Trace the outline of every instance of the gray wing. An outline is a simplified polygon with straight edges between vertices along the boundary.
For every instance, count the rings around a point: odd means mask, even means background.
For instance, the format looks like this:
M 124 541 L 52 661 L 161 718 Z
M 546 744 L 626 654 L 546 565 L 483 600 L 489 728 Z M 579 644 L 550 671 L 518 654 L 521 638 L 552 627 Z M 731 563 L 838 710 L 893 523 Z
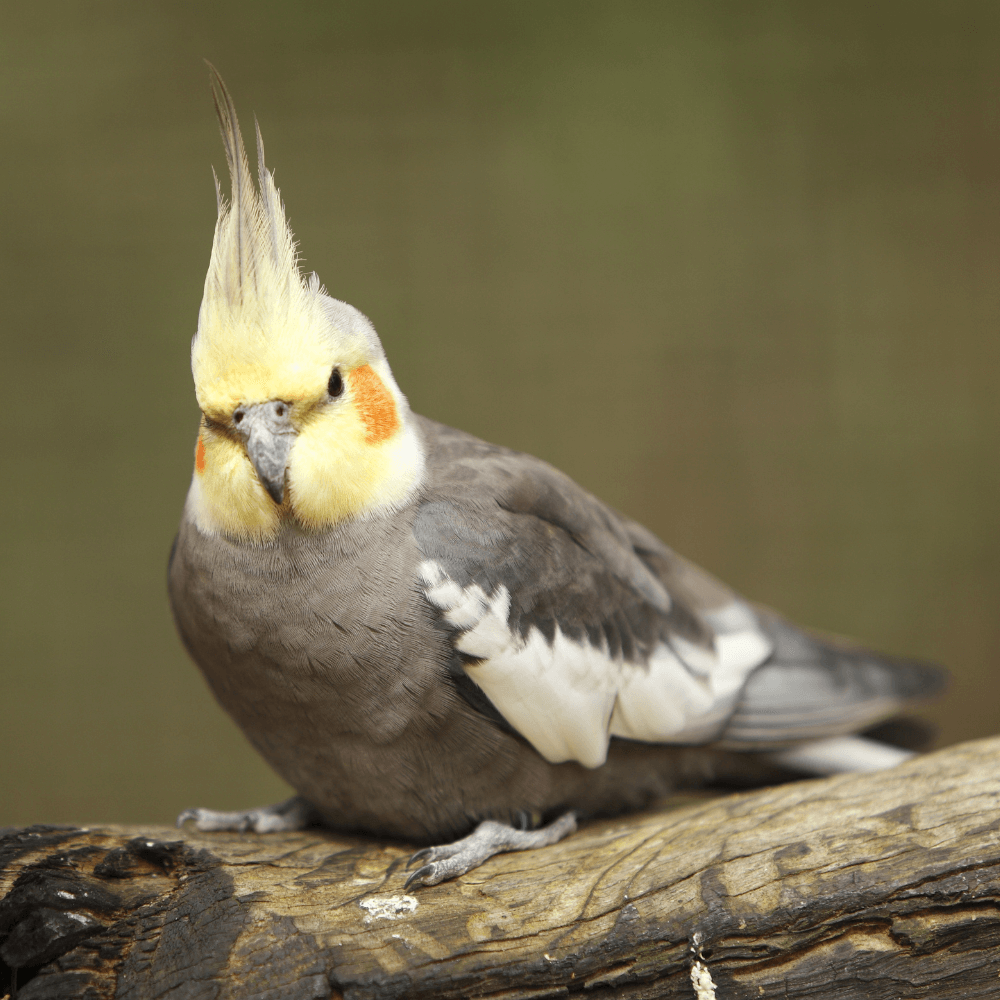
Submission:
M 427 496 L 417 512 L 412 529 L 422 556 L 419 582 L 428 600 L 438 609 L 464 673 L 504 719 L 550 761 L 575 760 L 592 767 L 603 763 L 611 736 L 655 742 L 702 743 L 718 737 L 750 672 L 770 655 L 772 643 L 749 606 L 721 584 L 677 556 L 645 529 L 618 514 L 543 461 L 486 444 L 459 432 L 429 424 L 431 442 Z
M 615 512 L 544 461 L 494 446 L 427 421 L 424 430 L 431 442 L 427 496 L 415 516 L 413 532 L 422 556 L 420 585 L 448 631 L 460 668 L 500 716 L 552 763 L 572 759 L 592 768 L 603 763 L 612 736 L 650 742 L 697 744 L 720 740 L 755 748 L 856 730 L 895 712 L 921 685 L 899 667 L 866 654 L 853 660 L 744 601 L 712 577 L 675 554 L 649 531 Z

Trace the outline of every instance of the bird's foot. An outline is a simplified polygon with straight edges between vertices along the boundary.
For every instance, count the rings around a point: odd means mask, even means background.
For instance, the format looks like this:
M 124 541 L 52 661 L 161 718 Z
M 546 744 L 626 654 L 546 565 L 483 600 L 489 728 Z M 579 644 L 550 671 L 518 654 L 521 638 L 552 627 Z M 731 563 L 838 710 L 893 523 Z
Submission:
M 197 831 L 252 831 L 258 833 L 288 832 L 302 829 L 313 822 L 313 809 L 305 799 L 297 796 L 274 805 L 241 811 L 226 812 L 200 808 L 187 809 L 177 817 L 176 824 L 180 828 L 187 820 L 193 820 Z
M 576 813 L 568 812 L 550 824 L 537 830 L 519 830 L 509 825 L 490 820 L 483 821 L 472 834 L 450 844 L 426 848 L 415 853 L 407 863 L 408 868 L 419 861 L 428 862 L 407 877 L 405 888 L 435 885 L 447 879 L 455 878 L 477 867 L 497 853 L 530 849 L 554 844 L 576 830 Z

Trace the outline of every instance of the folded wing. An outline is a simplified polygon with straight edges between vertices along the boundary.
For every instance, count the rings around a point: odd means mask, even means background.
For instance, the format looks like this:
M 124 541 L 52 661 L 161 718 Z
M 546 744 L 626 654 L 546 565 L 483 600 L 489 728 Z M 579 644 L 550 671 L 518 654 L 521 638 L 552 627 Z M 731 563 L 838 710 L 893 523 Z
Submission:
M 461 448 L 416 516 L 413 532 L 422 555 L 419 584 L 450 636 L 460 677 L 469 679 L 493 709 L 551 762 L 574 760 L 592 768 L 604 762 L 611 736 L 657 742 L 700 743 L 718 737 L 750 672 L 770 655 L 771 642 L 748 605 L 708 575 L 680 559 L 644 529 L 622 517 L 542 461 L 462 438 Z
M 551 763 L 573 760 L 591 768 L 603 764 L 612 736 L 653 743 L 698 744 L 721 741 L 734 748 L 766 749 L 861 729 L 892 714 L 910 699 L 933 692 L 941 672 L 875 657 L 864 650 L 824 642 L 747 603 L 708 574 L 679 557 L 643 527 L 616 513 L 547 463 L 438 426 L 431 489 L 412 527 L 422 556 L 418 583 L 449 635 L 454 653 L 453 674 L 469 700 L 521 734 Z

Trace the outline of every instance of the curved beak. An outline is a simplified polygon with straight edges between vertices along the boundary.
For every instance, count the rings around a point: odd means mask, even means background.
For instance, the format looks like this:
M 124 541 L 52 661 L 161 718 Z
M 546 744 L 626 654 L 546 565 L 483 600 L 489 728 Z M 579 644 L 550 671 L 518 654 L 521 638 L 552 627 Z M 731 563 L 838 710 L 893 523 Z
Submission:
M 238 434 L 243 438 L 248 456 L 262 484 L 275 502 L 281 504 L 283 500 L 286 472 L 290 451 L 297 432 L 291 422 L 291 406 L 285 402 L 273 400 L 265 403 L 239 406 L 233 413 L 233 420 Z

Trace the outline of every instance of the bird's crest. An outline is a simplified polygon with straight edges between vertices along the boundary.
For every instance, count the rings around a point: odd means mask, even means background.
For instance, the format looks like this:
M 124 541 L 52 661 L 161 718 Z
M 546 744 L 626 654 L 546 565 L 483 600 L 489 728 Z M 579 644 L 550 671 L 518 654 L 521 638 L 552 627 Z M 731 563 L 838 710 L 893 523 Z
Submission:
M 295 241 L 271 173 L 266 169 L 261 138 L 257 129 L 258 183 L 253 182 L 232 100 L 218 73 L 211 66 L 213 90 L 231 182 L 231 198 L 224 200 L 216 180 L 218 215 L 196 335 L 192 343 L 192 365 L 197 399 L 203 418 L 195 453 L 195 472 L 189 497 L 191 515 L 202 531 L 258 541 L 273 537 L 286 515 L 311 528 L 326 527 L 346 518 L 398 507 L 409 498 L 424 473 L 423 447 L 415 425 L 407 419 L 408 406 L 393 377 L 374 327 L 356 308 L 327 296 L 315 274 L 304 279 L 299 270 Z M 247 407 L 266 403 L 278 405 L 293 443 L 284 442 L 281 499 L 265 487 L 237 427 Z
M 276 371 L 292 357 L 305 364 L 317 346 L 328 338 L 328 323 L 321 306 L 325 293 L 314 274 L 305 280 L 300 273 L 295 239 L 285 217 L 284 207 L 270 171 L 266 168 L 260 128 L 256 126 L 258 183 L 254 185 L 232 98 L 218 72 L 209 63 L 213 93 L 231 182 L 230 199 L 224 198 L 216 175 L 218 213 L 212 251 L 191 359 L 200 398 L 214 383 L 215 395 L 224 389 L 228 373 L 235 368 Z

